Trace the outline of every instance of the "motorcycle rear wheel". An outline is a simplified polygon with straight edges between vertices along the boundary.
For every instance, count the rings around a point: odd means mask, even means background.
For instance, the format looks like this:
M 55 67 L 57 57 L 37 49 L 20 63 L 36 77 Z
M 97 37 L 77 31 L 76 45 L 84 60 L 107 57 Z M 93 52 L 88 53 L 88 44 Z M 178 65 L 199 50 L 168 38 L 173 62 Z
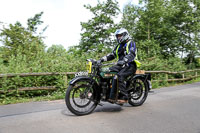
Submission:
M 75 85 L 70 85 L 67 90 L 66 92 L 65 101 L 66 105 L 70 111 L 74 114 L 78 116 L 84 115 L 88 115 L 89 114 L 96 108 L 97 104 L 97 102 L 95 102 L 95 90 L 94 85 L 93 87 L 89 81 L 80 81 L 74 84 Z
M 132 91 L 129 91 L 129 93 L 130 97 L 128 101 L 130 105 L 134 106 L 138 106 L 142 105 L 145 101 L 148 95 L 148 86 L 147 82 L 143 81 L 145 80 L 141 78 L 137 78 L 133 80 L 132 81 L 129 87 L 129 89 Z

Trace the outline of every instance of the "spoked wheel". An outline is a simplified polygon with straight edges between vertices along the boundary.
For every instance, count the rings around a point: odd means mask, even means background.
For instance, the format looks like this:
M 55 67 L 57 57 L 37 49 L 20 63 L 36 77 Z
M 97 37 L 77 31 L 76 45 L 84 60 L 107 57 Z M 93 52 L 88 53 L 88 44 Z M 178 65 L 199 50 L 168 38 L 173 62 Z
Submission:
M 142 105 L 145 101 L 148 95 L 148 86 L 147 81 L 146 83 L 143 79 L 137 78 L 133 80 L 130 85 L 129 90 L 130 90 L 129 93 L 130 96 L 129 100 L 129 104 L 131 104 L 133 106 L 138 106 Z
M 97 102 L 95 102 L 95 90 L 93 86 L 87 81 L 81 81 L 79 82 L 78 82 L 74 85 L 70 85 L 67 90 L 66 93 L 65 101 L 68 108 L 73 114 L 78 115 L 85 115 L 89 114 L 96 108 L 97 104 Z

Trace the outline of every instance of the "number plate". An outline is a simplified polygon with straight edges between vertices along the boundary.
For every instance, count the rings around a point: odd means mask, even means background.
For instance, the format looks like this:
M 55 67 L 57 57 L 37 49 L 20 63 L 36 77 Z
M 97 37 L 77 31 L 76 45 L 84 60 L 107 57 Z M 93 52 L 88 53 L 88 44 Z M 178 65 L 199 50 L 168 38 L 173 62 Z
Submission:
M 88 72 L 77 72 L 76 74 L 75 72 L 75 77 L 86 76 L 88 76 Z

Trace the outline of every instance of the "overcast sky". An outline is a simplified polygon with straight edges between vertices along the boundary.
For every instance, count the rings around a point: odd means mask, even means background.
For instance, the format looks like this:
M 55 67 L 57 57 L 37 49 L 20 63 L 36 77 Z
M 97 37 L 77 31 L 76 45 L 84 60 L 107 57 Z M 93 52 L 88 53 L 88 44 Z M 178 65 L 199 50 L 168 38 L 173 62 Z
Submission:
M 8 24 L 12 23 L 13 24 L 17 21 L 19 21 L 25 27 L 26 27 L 27 19 L 33 17 L 34 15 L 43 11 L 44 13 L 41 20 L 45 22 L 43 24 L 41 27 L 49 26 L 43 35 L 46 36 L 45 43 L 49 48 L 52 44 L 60 44 L 67 48 L 70 46 L 79 44 L 80 39 L 81 27 L 80 22 L 85 22 L 92 17 L 90 11 L 83 7 L 84 4 L 89 4 L 93 6 L 97 5 L 97 0 L 1 0 L 0 7 L 0 22 L 3 22 L 4 24 Z M 117 0 L 119 3 L 121 10 L 123 6 L 129 2 L 132 2 L 136 4 L 138 3 L 138 0 Z M 120 16 L 117 18 L 120 19 Z

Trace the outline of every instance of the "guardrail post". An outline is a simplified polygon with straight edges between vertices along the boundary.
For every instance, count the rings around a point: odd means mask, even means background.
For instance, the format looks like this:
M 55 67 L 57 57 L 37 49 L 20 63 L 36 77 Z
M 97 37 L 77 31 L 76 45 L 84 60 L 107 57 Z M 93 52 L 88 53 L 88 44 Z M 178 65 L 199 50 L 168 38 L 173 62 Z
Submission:
M 182 76 L 183 80 L 185 78 L 185 74 L 183 72 Z
M 63 76 L 64 84 L 64 85 L 67 89 L 68 82 L 68 79 L 67 74 Z
M 166 75 L 166 81 L 168 81 L 168 73 L 166 73 L 165 77 Z

